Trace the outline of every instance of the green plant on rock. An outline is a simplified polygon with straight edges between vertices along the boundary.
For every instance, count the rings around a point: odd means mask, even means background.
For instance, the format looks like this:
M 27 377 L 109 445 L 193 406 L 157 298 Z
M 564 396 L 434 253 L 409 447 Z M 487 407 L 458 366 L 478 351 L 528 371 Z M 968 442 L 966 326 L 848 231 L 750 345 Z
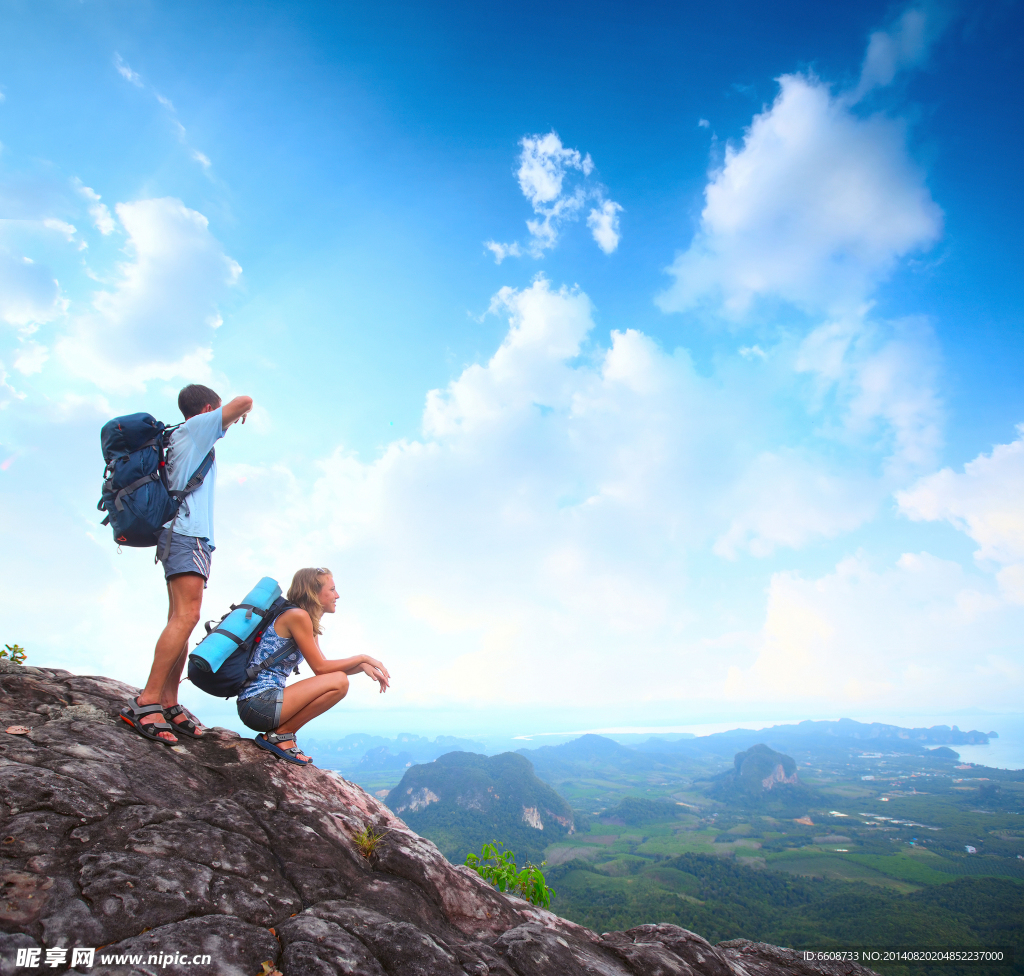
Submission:
M 372 825 L 367 825 L 355 836 L 354 841 L 356 848 L 363 857 L 369 860 L 375 853 L 378 846 L 385 836 L 383 832 L 379 832 Z
M 502 842 L 483 844 L 480 856 L 471 853 L 467 856 L 465 864 L 498 889 L 521 897 L 534 904 L 548 909 L 556 892 L 547 885 L 541 868 L 546 862 L 538 866 L 528 861 L 522 869 L 516 866 L 514 852 L 504 850 Z
M 0 659 L 8 659 L 17 664 L 23 664 L 26 658 L 26 653 L 25 649 L 16 644 L 10 645 L 4 644 L 4 650 L 0 651 Z

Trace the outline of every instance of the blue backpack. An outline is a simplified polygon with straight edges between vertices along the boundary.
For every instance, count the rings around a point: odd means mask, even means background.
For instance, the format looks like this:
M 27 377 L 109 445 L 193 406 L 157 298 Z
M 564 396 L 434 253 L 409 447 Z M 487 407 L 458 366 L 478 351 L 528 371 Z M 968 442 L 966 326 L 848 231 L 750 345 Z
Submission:
M 263 635 L 282 613 L 298 606 L 282 597 L 279 585 L 272 579 L 265 576 L 247 596 L 241 604 L 233 604 L 215 627 L 212 621 L 205 624 L 207 635 L 189 656 L 188 678 L 193 684 L 208 694 L 229 698 L 235 696 L 262 671 L 277 664 L 295 651 L 291 641 L 256 667 L 251 662 L 252 656 Z
M 101 525 L 111 525 L 115 541 L 120 545 L 147 547 L 156 545 L 163 526 L 175 519 L 185 498 L 200 486 L 213 464 L 215 455 L 212 449 L 191 477 L 183 490 L 170 490 L 168 481 L 165 456 L 171 433 L 181 425 L 167 426 L 146 412 L 114 418 L 101 429 L 101 446 L 105 465 L 101 498 L 96 508 L 108 513 Z

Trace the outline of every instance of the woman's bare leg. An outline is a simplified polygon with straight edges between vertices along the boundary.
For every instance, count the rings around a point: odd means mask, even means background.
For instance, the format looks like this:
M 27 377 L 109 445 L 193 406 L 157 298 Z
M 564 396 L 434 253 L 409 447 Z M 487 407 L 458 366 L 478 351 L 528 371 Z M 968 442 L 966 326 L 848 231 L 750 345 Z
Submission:
M 307 678 L 285 687 L 281 714 L 282 722 L 275 731 L 278 735 L 295 734 L 303 726 L 341 701 L 347 693 L 349 685 L 348 676 L 341 671 Z M 294 740 L 278 743 L 284 750 L 295 746 Z

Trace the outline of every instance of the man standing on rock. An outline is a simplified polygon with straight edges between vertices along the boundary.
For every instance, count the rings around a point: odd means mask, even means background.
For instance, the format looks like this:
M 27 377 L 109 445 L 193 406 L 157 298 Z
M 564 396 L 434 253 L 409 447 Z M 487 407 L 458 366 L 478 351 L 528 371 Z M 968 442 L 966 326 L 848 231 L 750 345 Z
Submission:
M 215 460 L 202 483 L 186 497 L 176 517 L 164 527 L 157 544 L 157 557 L 163 564 L 169 599 L 168 621 L 155 647 L 154 661 L 145 689 L 120 711 L 122 719 L 145 738 L 173 745 L 178 741 L 175 733 L 197 738 L 203 734 L 200 721 L 177 702 L 178 689 L 187 655 L 189 636 L 200 620 L 202 597 L 209 578 L 214 541 L 213 519 L 216 466 Z M 186 421 L 173 431 L 167 453 L 168 480 L 171 491 L 181 491 L 229 427 L 240 419 L 244 421 L 253 404 L 252 398 L 240 395 L 222 407 L 220 397 L 210 388 L 193 383 L 181 389 L 177 403 Z

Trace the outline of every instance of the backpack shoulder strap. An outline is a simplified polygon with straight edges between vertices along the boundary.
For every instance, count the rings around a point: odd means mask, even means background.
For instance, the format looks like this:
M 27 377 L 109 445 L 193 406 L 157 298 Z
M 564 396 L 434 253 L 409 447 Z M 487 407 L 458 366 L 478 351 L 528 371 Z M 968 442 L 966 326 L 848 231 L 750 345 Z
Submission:
M 180 509 L 186 498 L 200 486 L 209 472 L 215 460 L 215 450 L 212 448 L 181 491 L 168 489 L 168 493 L 175 502 L 176 506 L 170 527 L 171 531 L 166 534 L 163 547 L 158 545 L 155 557 L 155 562 L 165 559 L 169 551 L 174 526 L 180 513 Z M 186 515 L 189 511 L 186 503 Z
M 259 665 L 255 666 L 250 663 L 246 670 L 248 682 L 252 681 L 260 672 L 276 665 L 292 654 L 295 649 L 288 644 L 294 643 L 292 638 L 285 646 L 269 657 Z M 278 616 L 291 609 L 298 609 L 297 605 L 280 597 L 264 614 L 263 621 L 263 626 L 259 632 L 260 638 L 268 627 L 272 627 Z M 254 640 L 253 653 L 257 644 Z
M 211 448 L 210 452 L 206 456 L 192 475 L 182 490 L 170 490 L 169 494 L 179 502 L 183 501 L 186 497 L 200 487 L 213 465 L 215 458 L 215 449 Z

